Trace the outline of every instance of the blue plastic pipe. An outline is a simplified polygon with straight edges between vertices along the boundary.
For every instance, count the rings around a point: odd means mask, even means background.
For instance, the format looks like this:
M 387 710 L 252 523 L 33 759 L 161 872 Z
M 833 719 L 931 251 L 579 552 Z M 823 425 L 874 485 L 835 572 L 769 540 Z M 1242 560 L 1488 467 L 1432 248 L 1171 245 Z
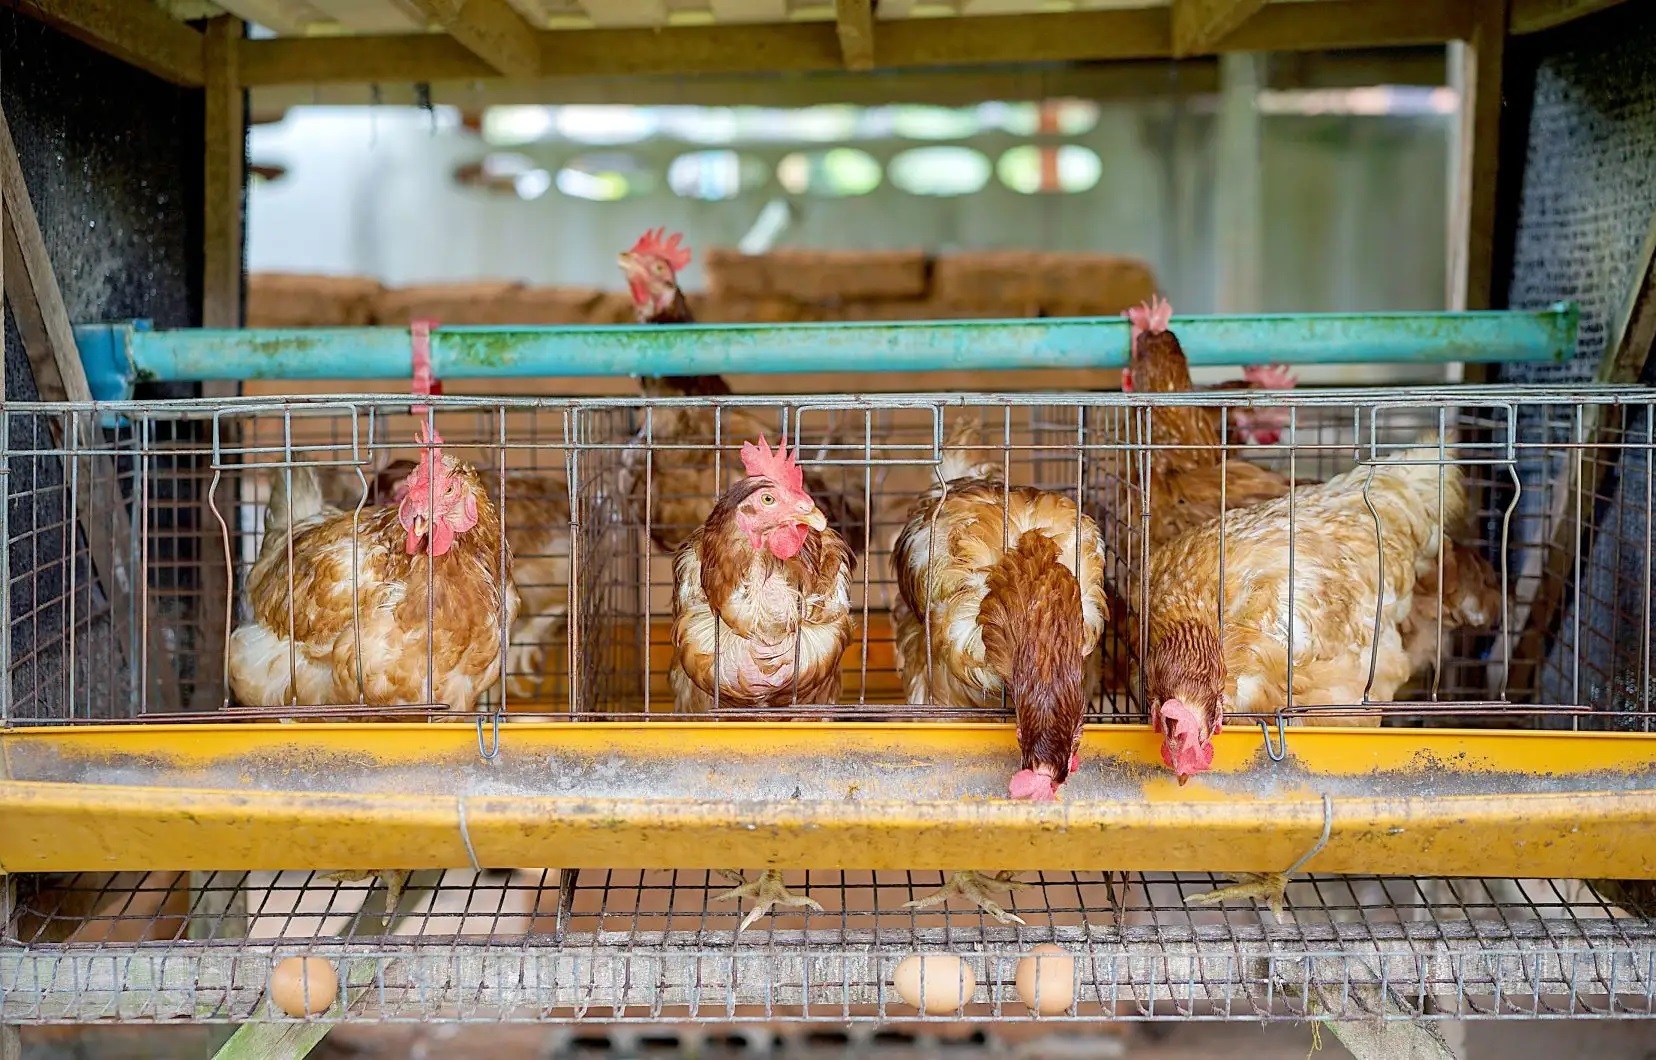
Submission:
M 1129 326 L 1120 317 L 1028 320 L 752 325 L 505 327 L 444 327 L 431 332 L 432 371 L 440 379 L 816 372 L 871 373 L 1040 368 L 1108 369 L 1127 365 Z M 1568 359 L 1575 347 L 1579 311 L 1569 304 L 1542 311 L 1187 316 L 1174 318 L 1173 327 L 1192 365 L 1500 362 L 1556 362 Z M 391 380 L 411 377 L 411 333 L 401 328 L 152 331 L 138 324 L 82 326 L 77 331 L 96 397 L 113 400 L 118 381 L 183 381 L 263 379 Z

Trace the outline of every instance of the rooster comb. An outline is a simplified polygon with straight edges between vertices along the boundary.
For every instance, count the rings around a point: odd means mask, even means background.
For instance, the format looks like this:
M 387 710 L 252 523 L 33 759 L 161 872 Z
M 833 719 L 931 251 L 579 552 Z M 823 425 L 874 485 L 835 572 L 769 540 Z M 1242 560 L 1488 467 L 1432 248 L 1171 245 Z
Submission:
M 667 262 L 676 273 L 689 265 L 692 257 L 690 247 L 682 245 L 682 234 L 674 233 L 667 237 L 665 226 L 645 231 L 629 252 L 636 255 L 657 257 Z
M 796 461 L 797 445 L 794 453 L 788 453 L 785 435 L 775 450 L 770 449 L 762 433 L 757 445 L 745 442 L 740 453 L 747 476 L 768 479 L 781 487 L 796 492 L 804 493 L 803 473 Z
M 1172 312 L 1171 304 L 1157 295 L 1152 295 L 1151 300 L 1127 311 L 1126 315 L 1135 329 L 1156 333 L 1165 332 L 1170 324 Z

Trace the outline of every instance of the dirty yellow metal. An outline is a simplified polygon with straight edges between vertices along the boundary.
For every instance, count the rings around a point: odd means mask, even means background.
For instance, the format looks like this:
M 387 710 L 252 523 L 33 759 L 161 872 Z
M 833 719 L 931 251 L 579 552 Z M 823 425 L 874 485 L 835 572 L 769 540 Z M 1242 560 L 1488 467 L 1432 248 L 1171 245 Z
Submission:
M 1157 737 L 1142 725 L 1093 726 L 1084 737 L 1081 768 L 1056 805 L 1022 805 L 1003 796 L 1017 757 L 1010 725 L 977 723 L 566 723 L 510 720 L 500 728 L 500 754 L 488 761 L 478 753 L 478 729 L 469 723 L 331 723 L 66 727 L 0 732 L 0 871 L 317 869 L 388 865 L 427 868 L 498 867 L 702 868 L 769 865 L 801 868 L 1271 871 L 1285 868 L 1318 843 L 1329 796 L 1329 837 L 1306 871 L 1448 875 L 1656 877 L 1656 735 L 1294 728 L 1281 763 L 1264 755 L 1258 730 L 1235 726 L 1218 736 L 1215 770 L 1180 788 L 1160 764 Z

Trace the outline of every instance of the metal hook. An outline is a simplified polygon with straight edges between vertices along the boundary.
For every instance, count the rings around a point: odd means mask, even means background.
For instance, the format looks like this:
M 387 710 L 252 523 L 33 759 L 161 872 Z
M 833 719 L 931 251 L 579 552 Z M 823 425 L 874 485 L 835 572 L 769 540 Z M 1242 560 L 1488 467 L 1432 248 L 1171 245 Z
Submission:
M 482 872 L 469 832 L 466 809 L 465 796 L 457 796 L 457 811 L 460 834 L 473 871 Z
M 1262 720 L 1258 722 L 1261 728 L 1266 751 L 1271 760 L 1278 763 L 1282 762 L 1286 756 L 1286 736 L 1284 719 L 1281 710 L 1277 710 L 1275 717 L 1275 721 L 1278 737 L 1277 745 L 1273 747 L 1269 722 Z
M 1284 876 L 1292 876 L 1324 849 L 1331 834 L 1332 816 L 1332 803 L 1331 796 L 1326 792 L 1321 795 L 1323 810 L 1323 822 L 1321 834 L 1315 845 L 1283 873 Z
M 500 738 L 499 734 L 500 720 L 500 711 L 493 711 L 490 715 L 492 734 L 492 747 L 485 749 L 483 734 L 483 717 L 476 718 L 478 752 L 485 761 L 493 761 L 497 756 L 500 749 Z

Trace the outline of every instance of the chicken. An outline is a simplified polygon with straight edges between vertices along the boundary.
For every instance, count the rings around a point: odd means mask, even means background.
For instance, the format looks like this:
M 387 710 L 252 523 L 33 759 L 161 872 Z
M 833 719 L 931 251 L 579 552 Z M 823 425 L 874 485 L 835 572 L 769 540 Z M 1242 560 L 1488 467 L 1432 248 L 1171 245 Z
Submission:
M 1076 765 L 1086 703 L 1098 688 L 1098 646 L 1107 614 L 1103 544 L 1097 525 L 1066 496 L 1029 487 L 1007 487 L 987 465 L 969 466 L 960 453 L 974 442 L 975 423 L 956 430 L 937 485 L 914 504 L 893 548 L 892 565 L 899 596 L 892 606 L 897 658 L 909 703 L 967 707 L 998 707 L 1007 700 L 1015 712 L 1021 765 L 1008 785 L 1014 799 L 1052 802 Z M 909 904 L 917 908 L 938 904 L 954 893 L 966 897 L 1002 922 L 1022 922 L 989 900 L 985 891 L 1013 883 L 1009 874 L 956 873 L 940 892 Z
M 556 638 L 565 633 L 570 582 L 571 540 L 568 488 L 562 476 L 526 469 L 506 471 L 503 505 L 506 539 L 512 555 L 514 582 L 522 600 L 518 616 L 511 629 L 505 670 L 508 690 L 513 697 L 528 699 L 543 693 L 547 676 L 547 655 Z M 399 503 L 405 495 L 412 461 L 396 460 L 377 475 L 372 501 L 378 504 Z M 494 501 L 502 500 L 499 475 L 493 471 L 478 471 L 485 494 Z
M 1472 547 L 1453 541 L 1443 553 L 1441 579 L 1438 564 L 1434 562 L 1417 582 L 1412 610 L 1399 628 L 1414 674 L 1434 669 L 1440 660 L 1442 635 L 1458 629 L 1485 630 L 1492 628 L 1501 618 L 1504 596 L 1499 575 L 1488 561 Z
M 1274 445 L 1279 442 L 1283 428 L 1288 424 L 1287 409 L 1267 406 L 1244 407 L 1204 407 L 1193 410 L 1211 423 L 1213 434 L 1218 435 L 1221 429 L 1221 414 L 1229 420 L 1229 434 L 1245 444 Z M 1296 377 L 1283 365 L 1250 365 L 1243 368 L 1243 378 L 1199 387 L 1188 382 L 1188 366 L 1185 370 L 1186 385 L 1170 388 L 1178 391 L 1197 390 L 1215 391 L 1292 389 L 1297 383 Z M 1150 317 L 1157 316 L 1160 321 L 1160 330 L 1165 330 L 1172 307 L 1158 299 L 1153 299 L 1150 305 L 1128 311 L 1134 351 Z M 1124 393 L 1136 392 L 1134 369 L 1130 366 L 1122 372 L 1121 388 Z M 1178 355 L 1183 364 L 1182 350 Z
M 324 503 L 316 469 L 300 466 L 278 473 L 267 513 L 265 538 L 246 585 L 252 616 L 230 636 L 227 676 L 237 701 L 246 706 L 278 707 L 290 703 L 383 706 L 442 702 L 455 712 L 470 712 L 501 676 L 503 622 L 509 627 L 520 607 L 508 549 L 502 555 L 499 519 L 475 469 L 442 455 L 436 430 L 419 442 L 429 448 L 408 478 L 407 493 L 398 505 L 343 512 Z M 388 909 L 393 911 L 407 872 L 378 869 L 339 875 L 343 880 L 378 875 L 388 884 Z
M 1272 714 L 1288 701 L 1290 642 L 1292 646 L 1292 701 L 1299 706 L 1344 705 L 1391 700 L 1416 667 L 1403 633 L 1416 614 L 1418 587 L 1436 567 L 1447 527 L 1460 526 L 1467 507 L 1461 468 L 1441 461 L 1438 446 L 1409 450 L 1393 460 L 1356 468 L 1321 484 L 1301 486 L 1288 496 L 1240 510 L 1185 533 L 1153 550 L 1148 574 L 1149 638 L 1142 664 L 1153 724 L 1163 736 L 1162 758 L 1183 783 L 1212 766 L 1212 735 L 1221 729 L 1226 711 Z M 1279 902 L 1283 876 L 1251 876 L 1234 887 L 1191 898 L 1195 902 L 1266 896 Z M 1289 584 L 1289 502 L 1294 506 L 1293 583 Z M 1224 534 L 1223 630 L 1219 629 L 1221 527 Z
M 1221 447 L 1219 407 L 1157 407 L 1152 412 L 1150 440 L 1152 445 L 1191 447 L 1149 450 L 1149 540 L 1152 547 L 1185 531 L 1217 518 L 1222 509 L 1237 509 L 1285 495 L 1291 485 L 1283 475 L 1228 454 Z M 1158 298 L 1129 312 L 1134 337 L 1129 373 L 1140 393 L 1181 393 L 1193 390 L 1187 361 L 1175 334 L 1169 328 L 1172 306 Z M 1129 519 L 1138 520 L 1139 492 L 1129 491 Z M 1136 487 L 1141 473 L 1136 463 L 1129 468 L 1127 479 Z
M 651 540 L 661 551 L 674 554 L 701 520 L 708 501 L 721 493 L 718 465 L 730 466 L 730 460 L 717 461 L 714 443 L 757 436 L 768 428 L 751 414 L 735 409 L 716 410 L 706 406 L 662 406 L 652 407 L 646 427 L 637 434 L 637 446 L 623 451 L 621 490 L 636 525 L 648 523 Z M 664 239 L 662 229 L 650 230 L 618 258 L 634 304 L 635 319 L 644 324 L 687 324 L 695 321 L 677 281 L 677 274 L 691 261 L 691 249 L 682 245 L 679 233 Z M 863 549 L 866 532 L 866 501 L 850 476 L 842 476 L 837 490 L 815 472 L 805 472 L 805 485 L 833 526 L 855 550 Z M 732 390 L 720 375 L 642 377 L 640 388 L 646 397 L 698 397 L 730 395 Z
M 773 452 L 761 435 L 758 444 L 746 443 L 741 451 L 746 477 L 722 495 L 703 524 L 689 535 L 674 557 L 675 587 L 672 604 L 673 652 L 669 675 L 678 713 L 705 713 L 715 708 L 770 708 L 837 702 L 840 693 L 842 657 L 852 638 L 851 581 L 856 557 L 830 527 L 807 490 L 802 472 L 784 439 Z M 783 885 L 780 871 L 771 870 L 750 884 L 737 872 L 726 873 L 742 884 L 719 898 L 750 897 L 755 903 L 740 927 L 744 929 L 778 905 L 821 909 L 812 899 L 794 895 Z

